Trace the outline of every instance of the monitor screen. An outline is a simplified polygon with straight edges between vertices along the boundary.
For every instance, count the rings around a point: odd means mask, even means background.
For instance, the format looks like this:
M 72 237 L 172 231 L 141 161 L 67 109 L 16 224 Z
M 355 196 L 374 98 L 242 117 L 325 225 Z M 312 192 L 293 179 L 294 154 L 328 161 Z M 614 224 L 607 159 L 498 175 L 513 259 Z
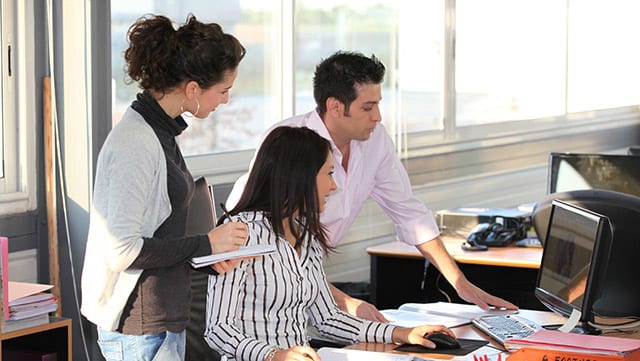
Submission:
M 599 154 L 555 153 L 551 153 L 549 162 L 548 183 L 548 194 L 583 189 L 603 189 L 640 196 L 640 156 L 627 155 Z
M 535 292 L 537 298 L 548 308 L 567 317 L 575 310 L 582 313 L 581 322 L 591 321 L 592 315 L 593 294 L 591 290 L 593 286 L 592 275 L 598 263 L 597 258 L 600 240 L 605 232 L 604 227 L 609 223 L 606 217 L 577 206 L 555 199 L 552 204 L 546 239 Z

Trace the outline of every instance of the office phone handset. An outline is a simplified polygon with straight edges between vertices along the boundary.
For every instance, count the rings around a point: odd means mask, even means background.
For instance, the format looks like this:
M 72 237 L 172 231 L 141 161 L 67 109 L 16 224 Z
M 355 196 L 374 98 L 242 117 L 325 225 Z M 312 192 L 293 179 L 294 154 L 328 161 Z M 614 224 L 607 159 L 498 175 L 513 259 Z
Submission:
M 480 223 L 471 230 L 467 238 L 467 240 L 462 246 L 463 249 L 468 250 L 485 250 L 489 247 L 499 247 L 507 245 L 513 241 L 517 240 L 519 234 L 518 229 L 505 228 L 501 223 Z

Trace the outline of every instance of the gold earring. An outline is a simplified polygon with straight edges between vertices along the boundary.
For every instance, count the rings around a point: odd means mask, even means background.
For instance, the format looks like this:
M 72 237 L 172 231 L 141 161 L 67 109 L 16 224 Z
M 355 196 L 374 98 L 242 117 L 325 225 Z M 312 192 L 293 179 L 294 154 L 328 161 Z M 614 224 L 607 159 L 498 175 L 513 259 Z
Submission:
M 197 108 L 195 113 L 193 113 L 193 116 L 197 118 L 198 117 L 197 115 L 199 112 L 200 108 L 200 104 L 197 98 L 195 98 L 196 104 L 197 104 Z

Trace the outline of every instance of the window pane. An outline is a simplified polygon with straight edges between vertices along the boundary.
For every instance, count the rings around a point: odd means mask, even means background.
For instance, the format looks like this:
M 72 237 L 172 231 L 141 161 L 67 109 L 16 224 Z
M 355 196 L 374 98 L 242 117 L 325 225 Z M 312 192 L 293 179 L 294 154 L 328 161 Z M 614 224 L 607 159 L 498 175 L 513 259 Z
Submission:
M 640 104 L 640 47 L 634 42 L 640 32 L 640 23 L 637 18 L 640 13 L 640 2 L 632 0 L 618 0 L 604 1 L 583 0 L 570 2 L 569 37 L 569 46 L 568 111 L 574 112 Z
M 545 117 L 564 113 L 565 95 L 565 76 L 566 2 L 554 0 L 540 0 L 531 2 L 507 0 L 456 0 L 456 121 L 458 126 L 462 126 Z
M 397 81 L 400 97 L 400 106 L 398 118 L 404 122 L 406 132 L 442 129 L 442 93 L 444 78 L 444 1 L 417 1 L 415 2 L 401 2 L 398 21 L 399 31 L 399 40 L 398 65 L 399 72 Z
M 114 88 L 113 117 L 114 123 L 118 121 L 139 90 L 135 84 L 125 84 L 124 63 L 123 53 L 127 46 L 126 33 L 129 27 L 138 17 L 148 13 L 164 15 L 170 18 L 178 24 L 184 23 L 188 14 L 192 13 L 202 22 L 215 22 L 221 25 L 224 31 L 232 34 L 237 37 L 247 50 L 247 55 L 240 64 L 238 77 L 231 92 L 229 103 L 221 106 L 206 119 L 197 119 L 184 116 L 190 127 L 179 138 L 184 155 L 199 154 L 255 148 L 259 137 L 268 126 L 281 118 L 279 96 L 276 92 L 276 83 L 280 78 L 278 69 L 281 50 L 277 42 L 279 31 L 275 24 L 275 15 L 279 11 L 271 2 L 235 0 L 202 1 L 198 0 L 169 1 L 163 0 L 148 0 L 143 2 L 126 0 L 111 0 L 112 40 L 112 69 Z

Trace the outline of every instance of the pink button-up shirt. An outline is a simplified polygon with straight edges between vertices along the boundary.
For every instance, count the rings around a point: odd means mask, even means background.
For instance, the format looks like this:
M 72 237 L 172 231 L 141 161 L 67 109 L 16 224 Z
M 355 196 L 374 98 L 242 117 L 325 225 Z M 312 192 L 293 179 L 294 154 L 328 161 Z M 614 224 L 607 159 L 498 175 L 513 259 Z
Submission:
M 303 126 L 314 130 L 320 135 L 330 141 L 332 147 L 333 159 L 335 167 L 334 176 L 337 188 L 328 199 L 321 220 L 327 231 L 329 244 L 333 246 L 337 245 L 354 222 L 367 199 L 371 197 L 395 224 L 398 238 L 409 245 L 418 245 L 439 236 L 439 231 L 432 212 L 418 199 L 414 196 L 407 173 L 396 153 L 394 144 L 383 125 L 378 124 L 368 140 L 362 141 L 352 140 L 350 146 L 350 157 L 347 171 L 342 166 L 342 154 L 332 140 L 328 131 L 316 110 L 284 120 L 274 125 L 264 136 L 277 126 Z M 248 173 L 237 180 L 227 202 L 229 208 L 236 204 L 244 188 Z

